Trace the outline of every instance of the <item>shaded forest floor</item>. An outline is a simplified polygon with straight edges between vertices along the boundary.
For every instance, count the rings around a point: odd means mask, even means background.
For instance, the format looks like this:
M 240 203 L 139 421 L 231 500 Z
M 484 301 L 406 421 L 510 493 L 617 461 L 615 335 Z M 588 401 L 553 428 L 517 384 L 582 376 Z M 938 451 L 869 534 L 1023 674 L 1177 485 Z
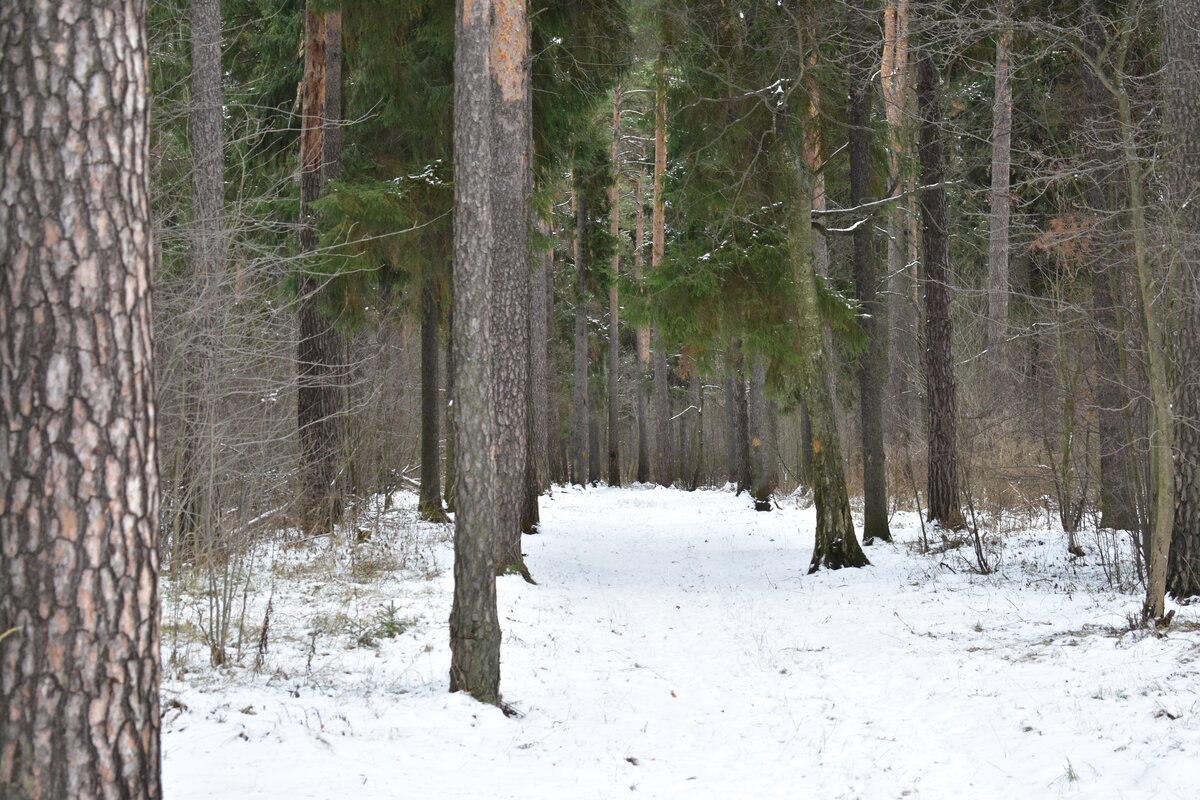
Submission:
M 240 657 L 236 629 L 229 648 L 236 665 L 213 670 L 198 625 L 208 607 L 193 585 L 164 588 L 164 789 L 171 798 L 785 798 L 1195 798 L 1200 781 L 1200 606 L 1182 607 L 1166 636 L 1127 631 L 1126 617 L 1139 608 L 1139 595 L 1112 590 L 1088 535 L 1086 558 L 1068 562 L 1061 532 L 1009 532 L 997 546 L 1001 571 L 989 577 L 970 573 L 969 548 L 921 556 L 917 517 L 900 513 L 892 521 L 900 543 L 869 547 L 872 568 L 807 575 L 814 515 L 792 499 L 772 513 L 757 513 L 730 492 L 633 489 L 558 490 L 543 502 L 544 533 L 524 539 L 528 564 L 539 585 L 500 578 L 504 697 L 525 715 L 516 719 L 446 692 L 451 571 L 450 528 L 416 522 L 414 496 L 398 493 L 395 508 L 367 513 L 353 537 L 362 541 L 276 545 L 237 572 L 233 626 L 243 617 Z M 272 610 L 260 668 L 255 669 L 268 599 Z

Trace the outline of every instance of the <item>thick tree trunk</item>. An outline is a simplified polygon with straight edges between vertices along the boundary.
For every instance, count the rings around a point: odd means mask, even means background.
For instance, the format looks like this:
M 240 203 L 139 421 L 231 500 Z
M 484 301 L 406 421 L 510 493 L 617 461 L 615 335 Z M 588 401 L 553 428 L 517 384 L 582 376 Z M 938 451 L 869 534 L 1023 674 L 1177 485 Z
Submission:
M 577 177 L 574 188 L 574 199 L 576 215 L 576 226 L 574 242 L 574 257 L 576 278 L 574 320 L 574 380 L 573 384 L 571 481 L 574 485 L 585 486 L 588 480 L 589 459 L 588 392 L 588 346 L 586 272 L 583 262 L 583 242 L 586 214 L 581 185 Z
M 455 180 L 453 331 L 455 358 L 455 523 L 454 594 L 449 626 L 451 647 L 450 691 L 466 691 L 482 702 L 500 704 L 500 631 L 497 612 L 495 570 L 497 543 L 503 530 L 496 508 L 498 484 L 492 374 L 493 357 L 490 270 L 494 247 L 491 171 L 493 160 L 491 21 L 494 3 L 489 0 L 458 0 L 456 7 L 454 128 Z
M 300 460 L 299 525 L 312 532 L 328 532 L 341 517 L 343 501 L 339 480 L 342 460 L 343 364 L 345 347 L 340 334 L 320 308 L 321 279 L 317 274 L 305 271 L 300 275 L 298 309 L 299 318 L 297 409 Z M 316 251 L 317 237 L 311 204 L 319 198 L 324 180 L 323 167 L 339 163 L 324 145 L 327 123 L 339 124 L 325 116 L 329 111 L 327 74 L 329 63 L 327 21 L 331 14 L 318 14 L 311 10 L 306 14 L 304 79 L 302 87 L 302 126 L 300 140 L 300 251 L 308 255 Z M 340 37 L 340 24 L 334 24 L 333 31 Z M 335 53 L 340 54 L 340 42 L 335 47 Z
M 440 306 L 436 281 L 432 276 L 424 276 L 421 289 L 421 459 L 419 497 L 419 512 L 423 519 L 435 522 L 448 522 L 447 517 L 442 505 L 440 435 L 440 418 L 442 410 L 439 381 L 439 340 Z
M 491 276 L 491 341 L 493 352 L 493 399 L 497 428 L 498 491 L 495 510 L 501 530 L 496 568 L 501 572 L 528 575 L 521 552 L 521 536 L 526 493 L 529 415 L 530 309 L 530 204 L 532 173 L 532 121 L 529 25 L 525 0 L 494 0 L 491 36 L 492 112 L 493 137 L 491 169 L 494 245 Z
M 619 309 L 618 300 L 619 250 L 614 248 L 611 263 L 611 281 L 609 295 L 609 324 L 607 438 L 607 463 L 608 485 L 621 486 L 619 410 Z M 619 86 L 614 93 L 611 155 L 613 174 L 610 192 L 610 233 L 615 243 L 620 235 L 620 167 L 619 160 L 621 93 Z
M 998 13 L 999 30 L 996 48 L 996 64 L 993 112 L 988 265 L 988 343 L 989 367 L 996 391 L 992 402 L 1004 402 L 1006 392 L 999 391 L 1008 373 L 1007 354 L 1009 287 L 1009 245 L 1011 208 L 1010 187 L 1012 110 L 1012 91 L 1010 83 L 1010 57 L 1012 43 L 1011 0 L 999 0 Z
M 921 192 L 925 273 L 926 382 L 929 412 L 928 433 L 928 518 L 945 528 L 958 529 L 965 525 L 960 506 L 956 446 L 957 416 L 956 386 L 952 350 L 952 332 L 950 312 L 950 274 L 946 192 L 944 186 L 944 157 L 940 129 L 942 123 L 936 73 L 930 55 L 924 54 L 919 64 L 918 101 L 921 122 L 920 141 L 921 183 L 928 187 Z
M 1176 291 L 1180 317 L 1173 344 L 1177 372 L 1174 523 L 1168 565 L 1167 588 L 1177 599 L 1200 595 L 1200 354 L 1196 345 L 1200 340 L 1200 155 L 1200 7 L 1186 0 L 1163 0 L 1163 119 L 1166 142 L 1165 159 L 1166 194 L 1165 207 L 1169 228 L 1170 258 L 1180 280 Z
M 864 312 L 861 322 L 868 343 L 859 363 L 860 408 L 864 498 L 864 519 L 863 540 L 868 543 L 876 539 L 891 541 L 888 518 L 883 409 L 887 362 L 887 343 L 886 305 L 879 297 L 880 273 L 872 223 L 856 226 L 853 236 L 853 256 L 856 291 Z M 850 206 L 857 206 L 870 200 L 871 168 L 870 140 L 871 136 L 872 80 L 866 55 L 870 50 L 867 26 L 869 15 L 865 0 L 857 0 L 849 9 L 847 29 L 852 48 L 847 68 L 850 84 L 849 127 L 850 173 Z
M 0 796 L 10 800 L 136 800 L 160 798 L 160 659 L 158 569 L 159 494 L 151 333 L 148 93 L 145 4 L 139 0 L 34 0 L 6 5 L 0 16 L 0 186 L 0 429 L 0 693 Z
M 748 441 L 750 450 L 751 482 L 750 492 L 755 501 L 756 511 L 770 511 L 772 507 L 771 498 L 774 488 L 770 475 L 768 415 L 767 400 L 765 392 L 766 374 L 766 362 L 762 356 L 753 356 L 749 386 L 748 429 Z

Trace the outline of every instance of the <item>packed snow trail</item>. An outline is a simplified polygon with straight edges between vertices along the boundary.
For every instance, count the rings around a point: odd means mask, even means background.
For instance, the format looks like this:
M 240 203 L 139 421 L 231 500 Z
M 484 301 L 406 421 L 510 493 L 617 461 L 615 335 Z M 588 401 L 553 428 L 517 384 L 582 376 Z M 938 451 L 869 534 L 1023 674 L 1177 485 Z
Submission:
M 1023 798 L 1028 797 L 1195 798 L 1200 781 L 1200 641 L 1191 607 L 1179 610 L 1180 629 L 1164 638 L 1119 632 L 1138 598 L 1105 590 L 1100 569 L 1063 564 L 1061 533 L 1010 535 L 1001 576 L 971 576 L 962 555 L 920 556 L 902 544 L 870 547 L 871 568 L 805 575 L 812 544 L 813 513 L 795 506 L 759 514 L 730 492 L 635 489 L 556 490 L 542 505 L 543 533 L 524 540 L 536 587 L 514 577 L 500 579 L 504 697 L 525 715 L 516 719 L 447 692 L 450 552 L 445 541 L 424 544 L 424 579 L 410 573 L 362 584 L 275 568 L 275 644 L 262 674 L 200 670 L 169 682 L 165 769 L 169 797 L 318 798 Z M 335 630 L 323 639 L 312 619 L 378 619 L 380 609 L 409 623 L 404 633 L 365 644 Z M 915 516 L 894 519 L 901 541 L 917 538 Z M 259 581 L 253 594 L 260 617 L 268 588 Z

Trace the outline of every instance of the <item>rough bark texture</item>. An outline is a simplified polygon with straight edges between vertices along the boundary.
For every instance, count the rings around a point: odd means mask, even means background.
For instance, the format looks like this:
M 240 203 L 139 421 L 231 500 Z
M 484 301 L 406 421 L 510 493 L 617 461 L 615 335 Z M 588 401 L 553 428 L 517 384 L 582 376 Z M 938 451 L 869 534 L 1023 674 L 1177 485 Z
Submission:
M 145 6 L 140 0 L 41 0 L 6 5 L 0 17 L 0 357 L 0 709 L 0 795 L 8 800 L 161 798 L 160 765 L 158 542 L 159 496 L 151 338 L 149 173 Z
M 586 216 L 585 205 L 580 185 L 577 179 L 574 191 L 576 226 L 574 241 L 574 258 L 576 275 L 574 321 L 574 360 L 572 410 L 571 480 L 574 485 L 583 486 L 587 483 L 589 464 L 588 395 L 588 346 L 586 296 L 586 272 L 583 262 L 583 239 Z
M 320 308 L 321 277 L 315 273 L 302 272 L 299 283 L 298 315 L 299 319 L 297 409 L 300 460 L 299 525 L 313 532 L 328 532 L 341 516 L 343 499 L 339 483 L 342 437 L 341 429 L 344 346 L 341 335 Z M 300 252 L 313 253 L 318 245 L 311 204 L 319 198 L 324 180 L 323 164 L 338 162 L 324 146 L 325 115 L 327 111 L 327 16 L 310 11 L 306 15 L 304 80 L 302 86 L 302 125 L 300 139 Z M 340 24 L 333 29 L 340 35 Z
M 878 290 L 880 282 L 879 255 L 874 240 L 874 224 L 858 225 L 853 234 L 853 256 L 856 291 L 864 313 L 861 324 L 868 343 L 858 365 L 864 498 L 864 542 L 876 539 L 891 541 L 888 518 L 883 409 L 887 362 L 887 343 L 886 304 L 880 299 Z M 847 67 L 850 83 L 849 114 L 850 201 L 852 207 L 870 201 L 871 169 L 870 122 L 873 92 L 869 63 L 864 55 L 870 39 L 867 29 L 869 13 L 865 0 L 856 0 L 848 10 L 847 33 L 852 47 Z
M 756 511 L 771 511 L 771 497 L 774 487 L 771 479 L 768 442 L 769 438 L 767 400 L 765 392 L 766 376 L 766 360 L 761 356 L 754 356 L 752 360 L 749 388 L 748 423 L 748 441 L 750 452 L 751 480 L 750 492 L 755 501 Z
M 941 116 L 936 74 L 930 56 L 924 55 L 919 63 L 918 100 L 921 122 L 920 141 L 921 183 L 928 187 L 921 192 L 925 278 L 926 381 L 928 402 L 928 518 L 946 528 L 958 529 L 964 526 L 959 497 L 956 442 L 957 424 L 956 386 L 952 353 L 952 333 L 950 313 L 950 275 L 946 193 L 944 186 L 944 155 L 940 132 Z
M 419 512 L 423 518 L 436 522 L 449 521 L 442 507 L 440 435 L 440 417 L 442 409 L 439 381 L 439 368 L 440 344 L 439 339 L 440 307 L 436 281 L 430 277 L 425 277 L 421 292 L 421 454 Z
M 1013 30 L 1010 18 L 1012 0 L 1000 0 L 998 11 L 1000 30 L 997 38 L 993 112 L 988 265 L 988 352 L 991 375 L 995 389 L 993 401 L 1000 402 L 1007 393 L 1000 390 L 1008 372 L 1007 353 L 1009 290 L 1009 248 L 1011 201 L 1010 197 L 1012 94 L 1010 82 L 1010 58 Z
M 495 578 L 496 543 L 502 530 L 495 510 L 497 489 L 496 433 L 493 411 L 490 275 L 494 240 L 490 171 L 493 151 L 491 115 L 491 0 L 458 0 L 456 9 L 454 128 L 455 180 L 453 337 L 455 352 L 456 457 L 454 595 L 449 627 L 451 648 L 450 691 L 465 691 L 484 703 L 500 703 L 500 630 L 497 612 Z
M 614 248 L 611 263 L 612 274 L 609 295 L 608 367 L 607 450 L 607 479 L 610 486 L 621 486 L 619 410 L 619 309 L 618 300 L 619 250 Z M 619 159 L 621 94 L 619 86 L 614 93 L 611 156 L 613 173 L 610 191 L 610 233 L 615 243 L 620 235 L 620 168 Z
M 493 18 L 491 33 L 492 119 L 491 200 L 493 207 L 494 246 L 490 280 L 491 340 L 493 351 L 493 399 L 497 429 L 498 491 L 495 510 L 501 529 L 497 568 L 502 572 L 527 574 L 521 552 L 521 537 L 527 474 L 529 395 L 530 248 L 529 244 L 532 146 L 530 36 L 525 0 L 492 0 Z
M 1178 295 L 1179 315 L 1173 346 L 1177 371 L 1176 418 L 1176 458 L 1174 523 L 1168 565 L 1167 588 L 1177 599 L 1200 595 L 1200 348 L 1196 347 L 1200 339 L 1200 7 L 1189 0 L 1163 0 L 1163 118 L 1166 143 L 1165 158 L 1166 198 L 1172 260 L 1179 279 Z

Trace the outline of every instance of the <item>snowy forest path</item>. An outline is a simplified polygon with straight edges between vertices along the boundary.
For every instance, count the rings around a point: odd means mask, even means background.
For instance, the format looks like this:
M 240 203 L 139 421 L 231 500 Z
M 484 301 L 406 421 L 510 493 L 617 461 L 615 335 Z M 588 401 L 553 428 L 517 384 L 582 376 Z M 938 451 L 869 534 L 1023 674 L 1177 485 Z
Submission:
M 1124 616 L 1140 607 L 1140 594 L 1110 591 L 1096 556 L 1067 563 L 1062 531 L 1012 531 L 1004 537 L 1001 574 L 971 575 L 965 550 L 921 556 L 916 516 L 897 512 L 891 526 L 899 544 L 868 547 L 872 567 L 807 575 L 815 515 L 789 498 L 771 513 L 755 513 L 750 498 L 725 491 L 686 492 L 638 486 L 622 489 L 556 489 L 541 502 L 543 531 L 522 541 L 535 586 L 514 575 L 499 579 L 503 697 L 524 715 L 515 719 L 449 689 L 450 527 L 417 522 L 416 495 L 396 494 L 386 525 L 356 547 L 279 552 L 253 582 L 247 619 L 260 619 L 273 597 L 270 649 L 263 668 L 206 669 L 195 657 L 170 658 L 173 634 L 165 638 L 165 663 L 175 663 L 164 690 L 165 795 L 179 800 L 233 797 L 268 800 L 391 800 L 395 798 L 554 800 L 788 798 L 935 798 L 971 800 L 1054 797 L 1195 799 L 1200 777 L 1200 607 L 1182 607 L 1167 637 L 1123 632 Z

